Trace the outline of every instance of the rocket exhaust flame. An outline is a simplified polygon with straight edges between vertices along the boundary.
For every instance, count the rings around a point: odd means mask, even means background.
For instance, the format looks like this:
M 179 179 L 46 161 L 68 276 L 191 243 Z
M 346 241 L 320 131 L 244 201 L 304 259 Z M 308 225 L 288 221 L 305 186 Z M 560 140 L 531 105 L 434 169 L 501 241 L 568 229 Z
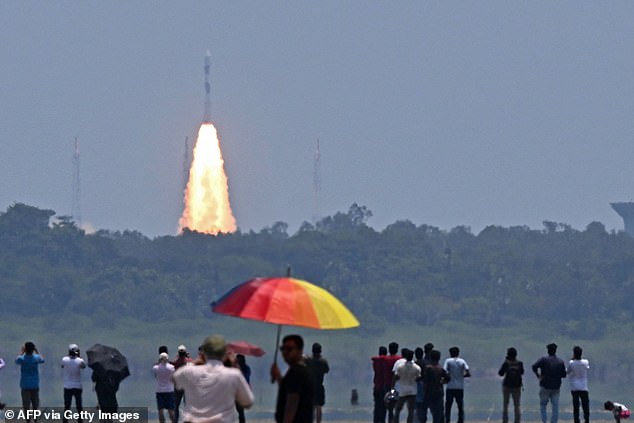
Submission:
M 224 163 L 221 152 L 216 128 L 210 123 L 206 122 L 201 125 L 194 150 L 192 163 L 190 168 L 187 186 L 185 191 L 184 210 L 179 222 L 179 232 L 182 232 L 184 228 L 208 234 L 228 233 L 236 231 L 236 223 L 231 208 L 229 198 L 227 177 L 224 171 Z

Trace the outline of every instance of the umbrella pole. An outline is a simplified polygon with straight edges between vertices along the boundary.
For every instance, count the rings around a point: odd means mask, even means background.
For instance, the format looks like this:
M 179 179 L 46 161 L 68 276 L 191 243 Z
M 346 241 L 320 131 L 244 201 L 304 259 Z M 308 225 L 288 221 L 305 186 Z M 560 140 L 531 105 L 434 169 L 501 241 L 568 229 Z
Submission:
M 277 364 L 277 358 L 279 349 L 281 332 L 282 325 L 280 323 L 277 327 L 276 344 L 275 342 L 274 351 L 274 364 Z
M 274 362 L 273 364 L 277 366 L 277 360 L 279 347 L 280 343 L 281 329 L 282 325 L 278 323 L 277 329 L 276 342 L 274 348 Z M 287 267 L 287 277 L 289 277 L 290 279 L 291 273 L 291 267 L 289 264 Z M 272 383 L 276 382 L 272 378 L 271 383 Z
M 278 323 L 277 332 L 276 343 L 274 347 L 274 364 L 277 364 L 277 359 L 280 342 L 281 330 L 282 325 Z M 291 276 L 291 268 L 290 264 L 288 265 L 287 266 L 287 271 L 286 276 L 290 278 Z
M 277 366 L 277 359 L 279 347 L 281 333 L 281 329 L 282 325 L 278 323 L 277 328 L 276 343 L 274 347 L 274 360 L 273 365 Z M 275 383 L 275 379 L 271 376 L 271 383 Z
M 282 325 L 278 324 L 277 328 L 277 332 L 276 341 L 274 348 L 274 364 L 277 364 L 277 359 L 280 342 L 281 331 Z M 287 277 L 290 277 L 291 273 L 291 267 L 292 266 L 288 265 L 287 270 Z

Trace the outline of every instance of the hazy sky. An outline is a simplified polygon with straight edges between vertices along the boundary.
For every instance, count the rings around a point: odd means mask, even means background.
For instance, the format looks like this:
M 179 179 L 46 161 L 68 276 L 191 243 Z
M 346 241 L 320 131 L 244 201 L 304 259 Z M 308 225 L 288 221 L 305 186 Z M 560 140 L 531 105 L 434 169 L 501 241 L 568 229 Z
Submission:
M 175 233 L 182 208 L 184 140 L 196 133 L 204 112 L 203 62 L 206 49 L 211 51 L 212 118 L 220 133 L 234 214 L 241 230 L 258 229 L 281 220 L 289 223 L 292 230 L 313 216 L 313 161 L 316 139 L 320 139 L 322 183 L 320 209 L 323 216 L 346 210 L 354 202 L 367 206 L 375 216 L 368 222 L 379 230 L 400 218 L 448 229 L 465 224 L 477 232 L 488 224 L 542 226 L 543 219 L 567 223 L 580 230 L 597 219 L 613 230 L 624 226 L 608 202 L 634 200 L 634 1 L 474 1 L 468 2 L 260 1 L 0 2 L 0 211 L 17 201 L 69 215 L 72 201 L 72 155 L 75 135 L 81 144 L 81 205 L 83 221 L 98 229 L 134 229 L 151 236 Z

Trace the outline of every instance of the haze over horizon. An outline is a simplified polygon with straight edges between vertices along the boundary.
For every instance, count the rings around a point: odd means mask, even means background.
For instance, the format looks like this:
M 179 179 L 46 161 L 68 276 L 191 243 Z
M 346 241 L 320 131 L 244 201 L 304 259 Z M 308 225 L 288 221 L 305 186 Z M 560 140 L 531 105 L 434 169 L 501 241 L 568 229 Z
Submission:
M 634 2 L 618 1 L 603 4 L 590 2 L 378 2 L 189 2 L 178 3 L 141 1 L 132 3 L 43 3 L 5 2 L 0 5 L 0 36 L 9 42 L 1 43 L 0 138 L 0 211 L 17 202 L 55 210 L 59 215 L 70 214 L 72 194 L 72 159 L 75 135 L 80 139 L 82 220 L 97 229 L 137 230 L 149 236 L 175 234 L 183 207 L 185 136 L 191 145 L 203 117 L 203 61 L 206 50 L 211 52 L 211 118 L 219 133 L 232 206 L 239 229 L 256 231 L 277 221 L 288 222 L 292 231 L 313 217 L 313 157 L 317 138 L 321 148 L 321 216 L 347 210 L 353 202 L 365 206 L 374 213 L 368 224 L 379 229 L 402 218 L 447 229 L 464 224 L 477 232 L 487 225 L 542 227 L 543 220 L 567 223 L 580 230 L 593 220 L 604 223 L 607 229 L 623 230 L 623 222 L 608 203 L 634 200 L 634 77 Z

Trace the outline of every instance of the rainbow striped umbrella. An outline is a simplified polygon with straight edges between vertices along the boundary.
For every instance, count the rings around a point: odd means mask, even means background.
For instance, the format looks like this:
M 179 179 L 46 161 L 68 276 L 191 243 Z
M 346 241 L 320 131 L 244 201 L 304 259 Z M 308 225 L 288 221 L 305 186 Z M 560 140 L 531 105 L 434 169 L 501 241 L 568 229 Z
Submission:
M 282 325 L 289 325 L 306 327 L 318 329 L 341 329 L 359 326 L 359 322 L 355 317 L 339 300 L 326 290 L 306 281 L 289 277 L 275 277 L 271 278 L 256 278 L 243 283 L 233 288 L 212 305 L 212 311 L 231 316 L 261 321 Z
M 277 347 L 280 335 L 281 325 L 299 326 L 318 329 L 345 329 L 359 326 L 359 322 L 353 314 L 339 300 L 326 290 L 306 281 L 290 277 L 272 277 L 268 278 L 255 278 L 238 285 L 212 304 L 212 312 L 248 319 L 272 323 L 278 325 L 274 362 L 277 357 Z

